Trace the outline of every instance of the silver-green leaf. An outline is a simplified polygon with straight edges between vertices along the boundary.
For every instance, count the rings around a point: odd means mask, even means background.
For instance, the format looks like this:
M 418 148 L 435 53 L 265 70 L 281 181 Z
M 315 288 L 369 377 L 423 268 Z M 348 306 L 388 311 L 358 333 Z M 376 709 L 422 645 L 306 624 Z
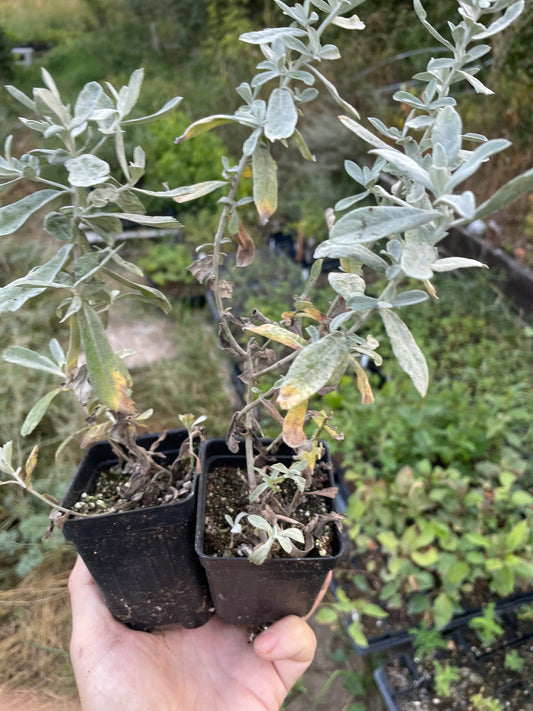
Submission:
M 478 207 L 474 215 L 474 219 L 484 219 L 507 206 L 523 195 L 533 190 L 533 168 L 520 175 L 512 179 L 500 188 L 487 200 Z
M 292 363 L 287 374 L 284 378 L 279 392 L 278 403 L 283 409 L 290 409 L 303 402 L 327 384 L 334 383 L 340 379 L 344 373 L 349 359 L 349 343 L 341 332 L 336 331 L 305 347 Z
M 64 373 L 54 361 L 47 357 L 29 349 L 21 346 L 12 346 L 7 348 L 3 355 L 3 360 L 20 366 L 53 374 L 57 377 L 64 378 Z
M 368 242 L 411 229 L 430 222 L 442 216 L 440 212 L 429 209 L 421 209 L 413 207 L 389 206 L 377 206 L 375 207 L 361 207 L 349 213 L 336 222 L 330 234 L 330 241 L 340 244 L 347 244 Z
M 40 422 L 46 413 L 52 401 L 58 394 L 62 392 L 62 388 L 56 388 L 45 395 L 31 408 L 26 417 L 21 428 L 21 435 L 24 436 L 31 434 Z
M 265 135 L 271 141 L 282 140 L 292 136 L 297 124 L 298 116 L 292 93 L 288 88 L 277 88 L 272 91 L 269 99 L 267 107 L 265 129 Z
M 27 195 L 16 202 L 4 206 L 0 208 L 0 237 L 11 234 L 21 227 L 32 214 L 51 201 L 63 194 L 63 192 L 58 190 L 46 189 Z
M 380 313 L 395 356 L 401 368 L 408 374 L 417 390 L 422 396 L 426 395 L 429 382 L 429 375 L 427 363 L 423 354 L 416 342 L 410 330 L 395 312 L 389 309 L 380 309 Z
M 72 186 L 79 187 L 91 187 L 106 182 L 110 176 L 110 168 L 107 162 L 91 154 L 84 154 L 75 158 L 66 161 L 65 165 L 69 173 L 69 181 Z

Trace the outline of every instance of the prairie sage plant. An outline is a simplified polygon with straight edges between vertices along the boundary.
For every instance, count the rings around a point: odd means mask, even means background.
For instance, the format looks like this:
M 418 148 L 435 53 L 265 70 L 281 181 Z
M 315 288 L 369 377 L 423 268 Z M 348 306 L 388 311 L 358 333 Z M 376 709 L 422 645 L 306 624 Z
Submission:
M 437 300 L 434 273 L 485 266 L 479 261 L 458 256 L 439 256 L 439 245 L 451 229 L 484 219 L 532 189 L 533 169 L 513 179 L 480 205 L 464 184 L 492 155 L 506 149 L 510 142 L 464 131 L 456 96 L 466 87 L 480 94 L 493 93 L 478 77 L 481 59 L 491 51 L 486 41 L 509 26 L 523 11 L 523 0 L 458 0 L 458 20 L 449 23 L 449 37 L 442 36 L 431 24 L 420 0 L 413 0 L 413 15 L 444 49 L 444 55 L 429 61 L 426 70 L 414 76 L 416 92 L 398 91 L 392 98 L 408 110 L 402 128 L 387 126 L 378 118 L 361 119 L 356 107 L 345 101 L 321 69 L 325 61 L 341 59 L 339 49 L 324 38 L 332 25 L 356 32 L 364 31 L 364 21 L 354 12 L 365 0 L 310 0 L 292 5 L 274 0 L 288 24 L 241 35 L 241 41 L 257 46 L 263 55 L 253 79 L 236 87 L 243 104 L 232 114 L 217 114 L 194 122 L 175 142 L 191 139 L 222 124 L 237 124 L 244 132 L 241 160 L 233 164 L 225 160 L 223 175 L 229 185 L 213 242 L 201 247 L 207 254 L 190 268 L 199 280 L 210 285 L 220 319 L 220 340 L 223 348 L 241 363 L 241 378 L 246 386 L 246 404 L 234 414 L 228 434 L 228 446 L 236 452 L 238 436 L 246 441 L 248 487 L 255 506 L 260 503 L 260 516 L 255 510 L 248 519 L 249 525 L 262 533 L 263 541 L 251 556 L 263 559 L 275 541 L 294 556 L 303 540 L 289 510 L 265 505 L 288 473 L 278 470 L 257 474 L 254 445 L 261 434 L 260 410 L 278 422 L 280 433 L 271 447 L 282 441 L 296 450 L 297 476 L 306 480 L 299 493 L 299 480 L 291 474 L 294 492 L 306 496 L 323 432 L 338 437 L 325 412 L 310 409 L 311 399 L 335 387 L 348 369 L 355 372 L 363 403 L 371 405 L 374 396 L 361 360 L 363 356 L 381 364 L 378 341 L 371 334 L 371 318 L 381 318 L 397 361 L 423 397 L 428 389 L 429 375 L 425 357 L 403 318 L 403 310 L 428 299 Z M 313 103 L 321 91 L 330 96 L 342 113 L 336 118 L 369 147 L 361 160 L 345 159 L 345 170 L 356 185 L 354 194 L 340 199 L 333 208 L 324 207 L 330 236 L 317 247 L 309 281 L 290 309 L 274 322 L 256 311 L 249 319 L 235 317 L 231 310 L 232 285 L 220 275 L 227 244 L 236 243 L 235 266 L 245 268 L 254 258 L 254 244 L 241 209 L 253 200 L 259 222 L 264 226 L 277 210 L 279 177 L 273 147 L 295 145 L 304 160 L 315 160 L 299 127 L 303 115 L 313 120 Z M 332 297 L 325 313 L 314 306 L 313 295 L 325 257 L 339 259 L 340 269 L 327 274 Z M 237 189 L 244 174 L 252 175 L 253 193 L 237 200 Z M 368 271 L 378 275 L 381 292 L 374 297 L 366 293 Z M 236 525 L 230 518 L 232 537 L 242 530 L 243 516 Z M 282 539 L 283 523 L 290 526 Z

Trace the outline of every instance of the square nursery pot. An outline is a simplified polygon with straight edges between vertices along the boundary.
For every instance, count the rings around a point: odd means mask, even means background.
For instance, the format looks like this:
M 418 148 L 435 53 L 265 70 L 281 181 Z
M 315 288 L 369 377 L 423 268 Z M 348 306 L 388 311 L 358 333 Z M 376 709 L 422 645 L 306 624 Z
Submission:
M 198 477 L 196 473 L 188 498 L 168 504 L 83 518 L 70 517 L 64 524 L 63 533 L 66 539 L 72 542 L 83 559 L 101 591 L 108 607 L 116 619 L 134 629 L 149 631 L 166 624 L 179 623 L 187 628 L 195 628 L 205 624 L 213 613 L 204 571 L 194 551 L 194 536 Z M 61 503 L 65 508 L 72 508 L 83 492 L 91 493 L 101 472 L 118 462 L 108 442 L 101 442 L 92 446 L 85 454 Z M 157 448 L 172 462 L 187 434 L 185 428 L 169 432 Z M 147 449 L 159 436 L 154 434 L 140 437 L 136 441 Z
M 269 624 L 287 615 L 294 614 L 302 617 L 309 612 L 329 573 L 338 563 L 343 553 L 343 540 L 336 526 L 334 528 L 333 552 L 332 556 L 296 558 L 269 558 L 261 565 L 252 564 L 247 557 L 228 557 L 209 555 L 204 552 L 204 522 L 208 477 L 218 465 L 245 467 L 244 443 L 240 443 L 239 453 L 234 454 L 229 451 L 224 440 L 215 438 L 202 443 L 199 454 L 202 474 L 199 486 L 196 537 L 196 550 L 200 560 L 206 571 L 212 599 L 217 615 L 230 624 L 259 626 Z M 276 460 L 288 464 L 292 461 L 293 450 L 286 446 L 281 446 L 276 455 Z M 332 510 L 337 511 L 336 502 L 330 499 Z M 330 485 L 334 487 L 333 476 L 330 470 Z M 330 462 L 329 451 L 322 459 Z

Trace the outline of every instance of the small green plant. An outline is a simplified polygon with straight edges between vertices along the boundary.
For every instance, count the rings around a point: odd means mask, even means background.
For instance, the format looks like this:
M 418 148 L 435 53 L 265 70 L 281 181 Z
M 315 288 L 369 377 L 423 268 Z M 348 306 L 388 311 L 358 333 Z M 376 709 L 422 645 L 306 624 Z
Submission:
M 294 548 L 294 543 L 304 544 L 305 540 L 302 532 L 299 528 L 291 527 L 282 529 L 275 523 L 272 525 L 261 516 L 250 514 L 247 517 L 249 524 L 260 532 L 266 533 L 266 540 L 256 546 L 249 556 L 250 562 L 260 565 L 265 561 L 273 546 L 276 542 L 286 553 L 291 553 Z
M 263 469 L 257 468 L 259 476 L 262 481 L 250 494 L 250 500 L 252 502 L 262 494 L 270 491 L 270 495 L 280 492 L 280 486 L 283 482 L 292 481 L 296 487 L 295 498 L 297 497 L 298 492 L 303 493 L 306 485 L 306 480 L 301 474 L 307 467 L 307 462 L 298 461 L 300 462 L 293 462 L 289 468 L 281 462 L 272 465 L 270 469 L 272 473 L 269 473 Z M 294 505 L 291 505 L 290 511 L 294 510 Z
M 489 697 L 485 697 L 482 692 L 478 692 L 471 697 L 470 700 L 472 707 L 476 711 L 503 711 L 504 705 L 498 700 L 494 698 Z
M 505 668 L 510 670 L 516 672 L 520 673 L 523 669 L 525 665 L 525 661 L 523 657 L 521 657 L 519 653 L 516 649 L 512 649 L 506 653 L 504 662 Z
M 498 621 L 498 617 L 495 611 L 495 603 L 488 603 L 484 608 L 482 614 L 475 617 L 469 622 L 469 626 L 474 629 L 480 640 L 485 648 L 490 648 L 493 643 L 505 632 Z
M 389 608 L 404 607 L 409 613 L 423 615 L 427 622 L 433 622 L 440 628 L 446 625 L 455 612 L 460 612 L 476 581 L 502 597 L 528 585 L 533 569 L 530 529 L 533 521 L 533 500 L 522 480 L 523 463 L 513 456 L 503 467 L 481 461 L 468 476 L 452 468 L 432 468 L 429 462 L 420 461 L 416 467 L 403 467 L 392 480 L 382 477 L 380 472 L 368 467 L 360 473 L 353 473 L 348 477 L 355 489 L 348 502 L 349 532 L 360 553 L 371 561 L 377 556 L 380 562 L 376 571 L 366 568 L 366 576 L 373 581 L 372 589 L 379 591 L 375 600 Z
M 442 663 L 435 659 L 433 666 L 434 668 L 434 677 L 435 691 L 439 697 L 448 697 L 452 694 L 453 686 L 461 678 L 459 669 L 455 666 Z
M 317 612 L 317 618 L 319 622 L 332 626 L 336 626 L 339 622 L 340 615 L 348 615 L 350 620 L 348 632 L 356 644 L 362 647 L 368 647 L 368 641 L 364 633 L 362 621 L 365 616 L 377 619 L 377 620 L 386 618 L 388 613 L 379 606 L 370 602 L 363 597 L 354 600 L 349 598 L 341 587 L 336 592 L 336 603 L 332 604 L 323 604 Z
M 415 628 L 411 628 L 409 632 L 412 636 L 412 644 L 417 659 L 424 660 L 432 658 L 435 653 L 438 649 L 446 649 L 447 645 L 446 641 L 438 629 L 421 626 Z

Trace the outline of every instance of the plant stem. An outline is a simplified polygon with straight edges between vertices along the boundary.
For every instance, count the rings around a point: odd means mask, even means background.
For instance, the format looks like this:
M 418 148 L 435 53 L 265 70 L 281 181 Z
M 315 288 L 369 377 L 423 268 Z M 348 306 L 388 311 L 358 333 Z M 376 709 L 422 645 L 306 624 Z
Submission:
M 19 486 L 26 490 L 31 494 L 45 503 L 54 510 L 57 510 L 67 514 L 74 515 L 80 517 L 89 518 L 91 514 L 85 514 L 68 509 L 51 500 L 37 491 L 32 486 L 28 486 L 17 480 L 5 481 L 0 482 L 0 485 L 14 484 Z
M 246 413 L 245 422 L 246 427 L 245 442 L 246 468 L 249 491 L 251 492 L 257 487 L 257 482 L 255 474 L 254 461 L 253 438 L 252 433 L 253 417 L 252 408 Z M 251 401 L 253 397 L 251 393 L 251 385 L 249 384 L 247 388 L 247 400 Z
M 58 188 L 62 190 L 64 192 L 70 192 L 69 188 L 63 184 L 47 179 L 41 178 L 34 178 L 34 182 L 35 182 L 52 187 Z
M 226 203 L 223 208 L 214 238 L 213 261 L 213 291 L 215 298 L 216 307 L 220 316 L 221 326 L 227 339 L 232 346 L 242 358 L 246 358 L 246 352 L 234 337 L 224 313 L 224 307 L 222 298 L 220 292 L 220 270 L 221 248 L 222 242 L 228 221 L 230 217 L 230 206 Z M 233 201 L 241 178 L 249 156 L 243 154 L 238 165 L 237 171 L 233 178 L 230 190 L 228 194 L 228 200 Z

